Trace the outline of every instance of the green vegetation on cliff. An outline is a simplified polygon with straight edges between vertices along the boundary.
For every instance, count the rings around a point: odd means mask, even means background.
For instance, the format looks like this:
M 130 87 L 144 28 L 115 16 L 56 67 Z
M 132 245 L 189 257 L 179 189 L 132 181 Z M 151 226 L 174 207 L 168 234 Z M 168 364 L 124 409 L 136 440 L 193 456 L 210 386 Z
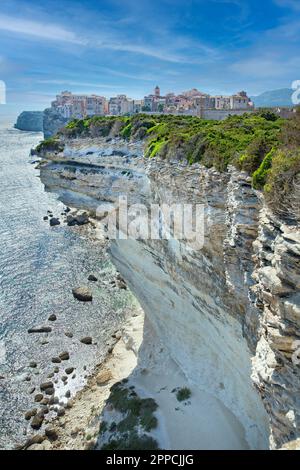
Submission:
M 151 435 L 148 434 L 158 426 L 158 421 L 154 413 L 157 410 L 158 406 L 154 399 L 150 398 L 140 398 L 134 390 L 134 386 L 127 388 L 124 383 L 119 382 L 112 386 L 110 395 L 107 401 L 108 406 L 118 413 L 120 418 L 118 422 L 111 423 L 109 427 L 105 420 L 100 427 L 100 434 L 104 442 L 102 446 L 102 450 L 125 450 L 129 449 L 140 450 L 150 450 L 157 449 L 158 445 Z
M 49 151 L 49 152 L 53 152 L 58 153 L 63 151 L 64 150 L 64 146 L 60 140 L 56 137 L 51 137 L 47 139 L 46 139 L 39 144 L 36 148 L 37 153 L 41 153 Z
M 76 119 L 71 122 L 57 135 L 68 138 L 81 137 L 103 137 L 112 138 L 119 137 L 128 140 L 145 140 L 145 156 L 149 158 L 158 157 L 165 159 L 180 160 L 187 159 L 190 164 L 198 162 L 209 168 L 214 167 L 220 171 L 226 171 L 228 165 L 233 165 L 252 176 L 254 189 L 265 189 L 270 202 L 277 197 L 276 190 L 280 188 L 280 193 L 285 199 L 290 192 L 295 190 L 295 180 L 299 176 L 300 146 L 300 108 L 293 118 L 286 120 L 269 111 L 262 111 L 241 116 L 231 116 L 223 121 L 204 120 L 197 117 L 168 115 L 149 115 L 141 114 L 130 117 L 113 116 L 109 117 L 94 117 L 86 119 Z
M 121 137 L 127 140 L 145 140 L 146 156 L 151 158 L 157 156 L 164 158 L 187 159 L 191 163 L 200 162 L 209 167 L 213 166 L 222 171 L 226 170 L 228 164 L 234 164 L 252 174 L 259 167 L 265 156 L 272 148 L 279 146 L 279 138 L 284 121 L 271 113 L 262 113 L 260 114 L 246 114 L 242 116 L 233 116 L 223 121 L 202 120 L 197 117 L 166 115 L 138 115 L 131 117 L 97 117 L 81 120 L 73 120 L 60 132 L 67 137 Z

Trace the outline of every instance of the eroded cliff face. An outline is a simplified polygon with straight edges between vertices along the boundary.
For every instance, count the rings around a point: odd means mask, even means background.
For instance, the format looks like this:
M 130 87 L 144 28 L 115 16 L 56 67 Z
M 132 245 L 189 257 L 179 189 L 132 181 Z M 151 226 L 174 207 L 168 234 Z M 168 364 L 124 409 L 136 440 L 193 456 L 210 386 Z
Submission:
M 19 130 L 28 131 L 39 132 L 43 131 L 43 112 L 41 111 L 24 111 L 18 116 L 17 121 L 14 127 Z
M 143 343 L 139 353 L 138 370 L 146 370 L 159 378 L 169 373 L 171 360 L 195 389 L 204 391 L 217 399 L 227 412 L 235 416 L 242 427 L 247 444 L 252 449 L 277 448 L 299 437 L 300 404 L 299 399 L 299 367 L 297 357 L 300 318 L 299 299 L 299 283 L 300 236 L 298 227 L 285 225 L 266 209 L 262 196 L 252 189 L 249 177 L 231 167 L 226 175 L 197 165 L 190 166 L 185 163 L 143 159 L 142 143 L 128 143 L 118 140 L 98 140 L 75 140 L 66 143 L 64 154 L 58 156 L 44 155 L 49 161 L 41 166 L 41 178 L 47 189 L 58 193 L 65 203 L 95 212 L 100 204 L 113 203 L 124 193 L 128 198 L 128 203 L 158 204 L 197 203 L 204 205 L 205 223 L 205 236 L 203 249 L 197 249 L 186 240 L 111 240 L 110 247 L 112 260 L 135 294 L 146 314 L 146 326 Z
M 46 108 L 43 112 L 43 116 L 42 118 L 43 122 L 42 131 L 43 129 L 45 139 L 49 138 L 56 134 L 59 130 L 67 124 L 69 120 L 66 118 L 64 118 L 57 112 L 52 108 Z

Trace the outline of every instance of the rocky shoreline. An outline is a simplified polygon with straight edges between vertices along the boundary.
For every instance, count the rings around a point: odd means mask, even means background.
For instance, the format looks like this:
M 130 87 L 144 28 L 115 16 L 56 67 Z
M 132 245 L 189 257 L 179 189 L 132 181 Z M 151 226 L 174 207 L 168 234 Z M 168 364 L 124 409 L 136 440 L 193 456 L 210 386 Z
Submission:
M 72 362 L 72 352 L 67 350 L 58 351 L 51 359 L 53 369 L 39 385 L 29 387 L 28 392 L 32 397 L 32 407 L 25 412 L 24 419 L 27 423 L 26 430 L 27 440 L 14 447 L 19 450 L 25 450 L 59 448 L 60 444 L 60 438 L 65 427 L 62 420 L 67 418 L 71 411 L 87 392 L 90 392 L 91 384 L 100 383 L 100 376 L 104 369 L 106 363 L 111 361 L 114 349 L 122 336 L 120 330 L 122 321 L 119 329 L 115 330 L 110 339 L 106 343 L 107 352 L 103 360 L 95 366 L 93 370 L 84 366 L 81 372 L 83 381 L 79 387 L 72 384 L 79 378 L 80 373 Z M 53 210 L 49 210 L 42 220 L 49 225 L 49 230 L 55 230 L 61 225 L 65 225 L 93 243 L 97 242 L 103 252 L 107 250 L 107 242 L 97 230 L 97 221 L 86 212 L 67 207 L 60 213 L 55 215 Z M 113 277 L 90 273 L 86 280 L 86 285 L 75 286 L 72 290 L 72 295 L 77 302 L 88 303 L 93 302 L 93 293 L 100 283 L 102 288 L 117 291 L 127 290 L 127 285 L 117 271 Z M 48 318 L 47 322 L 33 326 L 27 330 L 28 335 L 35 336 L 44 348 L 51 340 L 51 335 L 55 333 L 55 326 L 58 320 L 57 315 L 53 313 Z M 88 335 L 75 337 L 71 327 L 64 330 L 64 336 L 72 342 L 77 341 L 87 348 L 97 348 L 97 343 L 93 337 Z M 38 374 L 39 362 L 38 358 L 28 364 L 28 372 L 21 380 L 25 383 L 31 384 L 31 374 Z M 140 314 L 138 307 L 126 308 L 124 312 L 125 317 Z M 85 413 L 85 418 L 92 413 L 90 408 L 96 407 L 96 399 L 89 395 L 88 406 L 89 412 Z M 83 435 L 80 448 L 85 448 L 86 443 Z
M 127 318 L 120 330 L 113 335 L 111 346 L 105 360 L 96 366 L 93 372 L 88 376 L 86 384 L 73 398 L 64 403 L 56 417 L 49 421 L 43 429 L 39 430 L 22 445 L 17 446 L 17 450 L 90 450 L 96 446 L 102 419 L 102 413 L 111 388 L 114 384 L 126 378 L 132 371 L 136 365 L 136 351 L 132 350 L 128 342 L 128 336 L 133 337 L 140 344 L 142 338 L 143 324 L 143 310 L 135 310 L 127 313 Z M 51 382 L 42 385 L 49 387 Z

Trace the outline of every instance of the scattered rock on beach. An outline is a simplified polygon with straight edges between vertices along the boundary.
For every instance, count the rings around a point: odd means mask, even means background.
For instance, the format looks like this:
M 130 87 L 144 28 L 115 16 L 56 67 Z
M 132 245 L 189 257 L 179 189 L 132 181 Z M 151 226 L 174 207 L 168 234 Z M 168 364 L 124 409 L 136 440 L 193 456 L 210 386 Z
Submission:
M 65 332 L 65 336 L 70 337 L 68 338 L 73 338 L 73 333 L 71 332 L 67 332 L 69 331 Z
M 44 413 L 42 412 L 38 412 L 33 418 L 31 422 L 31 427 L 34 429 L 40 429 L 41 425 L 42 426 L 44 419 Z
M 45 221 L 46 221 L 50 218 L 48 216 L 44 216 L 43 219 Z
M 39 393 L 35 395 L 34 400 L 36 402 L 41 402 L 43 399 L 43 394 Z
M 28 451 L 47 451 L 52 450 L 52 448 L 51 444 L 49 440 L 46 439 L 41 443 L 34 444 L 27 448 Z
M 51 405 L 58 404 L 59 400 L 58 397 L 57 397 L 53 395 L 49 398 L 49 405 Z
M 91 290 L 88 288 L 83 286 L 83 287 L 74 288 L 72 291 L 74 298 L 75 298 L 80 301 L 89 302 L 87 301 L 92 301 L 93 298 Z
M 40 326 L 39 326 L 28 329 L 28 333 L 50 333 L 52 330 L 52 328 L 48 326 L 42 326 L 44 325 Z
M 45 382 L 40 385 L 40 389 L 41 391 L 45 391 L 45 390 L 50 388 L 54 388 L 54 386 L 53 382 L 49 381 Z
M 29 364 L 29 367 L 32 368 L 36 368 L 37 367 L 37 363 L 35 361 L 31 361 Z
M 93 337 L 85 337 L 81 339 L 80 338 L 80 342 L 87 345 L 91 345 L 93 341 L 92 338 Z
M 47 405 L 48 405 L 48 401 L 45 403 L 41 402 L 43 406 L 42 407 L 41 412 L 45 415 L 49 413 L 49 409 Z
M 57 416 L 58 416 L 60 417 L 65 415 L 65 409 L 62 407 L 60 407 L 57 411 Z
M 25 449 L 35 444 L 41 444 L 45 439 L 45 437 L 41 435 L 37 434 L 28 439 L 25 444 Z
M 37 410 L 35 407 L 34 409 L 28 410 L 25 414 L 24 416 L 27 421 L 29 420 L 37 414 Z
M 57 318 L 55 314 L 51 314 L 48 319 L 48 321 L 52 321 L 52 322 L 57 320 Z
M 87 224 L 89 222 L 89 218 L 87 213 L 85 212 L 83 213 L 74 215 L 68 215 L 66 221 L 67 219 L 67 225 L 70 226 L 74 226 L 78 225 L 79 226 Z
M 92 282 L 97 282 L 98 280 L 98 279 L 94 274 L 90 274 L 92 275 L 89 275 L 88 280 Z
M 58 434 L 56 428 L 52 426 L 49 426 L 45 428 L 45 434 L 49 439 L 50 441 L 54 441 L 58 439 Z
M 74 367 L 70 367 L 70 368 L 65 369 L 66 374 L 69 375 L 73 373 L 74 369 Z

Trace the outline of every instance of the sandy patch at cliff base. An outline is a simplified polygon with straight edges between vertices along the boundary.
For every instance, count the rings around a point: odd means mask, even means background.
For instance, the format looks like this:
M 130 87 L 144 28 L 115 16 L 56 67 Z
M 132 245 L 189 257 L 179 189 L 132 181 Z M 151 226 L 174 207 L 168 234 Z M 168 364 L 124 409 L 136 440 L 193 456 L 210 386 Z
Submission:
M 159 406 L 156 414 L 159 424 L 151 434 L 157 441 L 161 449 L 247 449 L 248 445 L 245 440 L 243 427 L 232 413 L 217 399 L 187 382 L 184 375 L 173 361 L 165 355 L 163 350 L 157 351 L 156 357 L 150 352 L 151 359 L 148 365 L 143 356 L 141 363 L 137 364 L 137 354 L 143 339 L 144 329 L 144 316 L 142 312 L 136 313 L 129 317 L 123 327 L 122 336 L 105 362 L 95 370 L 95 374 L 90 378 L 87 386 L 76 396 L 73 407 L 66 411 L 66 415 L 52 422 L 58 433 L 58 439 L 50 444 L 48 440 L 30 447 L 33 449 L 88 449 L 93 448 L 97 440 L 102 412 L 113 384 L 125 378 L 129 379 L 128 386 L 135 385 L 137 393 L 143 398 L 153 397 Z M 190 399 L 185 402 L 178 402 L 174 390 L 181 387 L 188 387 L 192 394 Z M 102 378 L 109 378 L 108 382 L 100 385 Z M 162 358 L 158 359 L 161 352 Z M 152 340 L 148 337 L 147 342 Z
M 153 434 L 159 443 L 161 448 L 168 449 L 200 450 L 229 449 L 239 450 L 248 448 L 243 427 L 234 415 L 217 399 L 211 395 L 186 382 L 186 379 L 175 364 L 170 364 L 167 375 L 163 374 L 157 375 L 151 373 L 138 376 L 132 383 L 136 385 L 136 390 L 141 397 L 153 397 L 159 406 L 157 414 L 159 425 Z M 188 387 L 191 391 L 191 398 L 183 402 L 178 401 L 174 389 Z

